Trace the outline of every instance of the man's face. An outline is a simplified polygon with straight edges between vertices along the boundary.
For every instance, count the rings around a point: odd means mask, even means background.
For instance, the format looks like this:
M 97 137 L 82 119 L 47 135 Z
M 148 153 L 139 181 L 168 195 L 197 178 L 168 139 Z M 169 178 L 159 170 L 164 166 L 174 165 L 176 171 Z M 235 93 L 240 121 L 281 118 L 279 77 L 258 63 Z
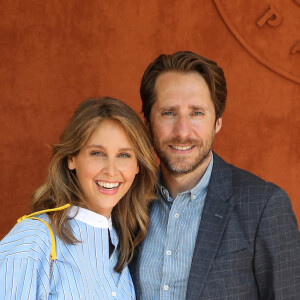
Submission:
M 154 146 L 163 166 L 174 176 L 180 176 L 192 172 L 210 157 L 210 152 L 213 142 L 215 134 L 220 130 L 222 123 L 221 117 L 215 123 L 215 110 L 214 105 L 211 99 L 209 88 L 201 75 L 195 72 L 181 73 L 182 72 L 169 71 L 159 76 L 155 84 L 156 94 L 156 101 L 152 108 L 150 118 L 150 126 L 154 142 Z

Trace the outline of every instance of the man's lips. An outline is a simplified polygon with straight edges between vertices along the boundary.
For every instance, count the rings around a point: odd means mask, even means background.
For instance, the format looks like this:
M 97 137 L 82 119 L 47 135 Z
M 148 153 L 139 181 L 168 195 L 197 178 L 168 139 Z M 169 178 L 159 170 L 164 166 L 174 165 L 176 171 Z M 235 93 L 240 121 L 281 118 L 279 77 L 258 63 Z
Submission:
M 196 146 L 194 145 L 180 146 L 178 145 L 169 145 L 170 148 L 177 151 L 187 151 L 192 149 Z

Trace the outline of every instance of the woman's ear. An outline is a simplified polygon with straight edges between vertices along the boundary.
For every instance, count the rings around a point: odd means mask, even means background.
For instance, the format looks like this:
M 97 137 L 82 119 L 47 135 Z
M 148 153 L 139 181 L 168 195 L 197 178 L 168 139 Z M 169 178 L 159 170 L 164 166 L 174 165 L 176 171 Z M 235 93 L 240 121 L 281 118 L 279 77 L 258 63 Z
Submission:
M 68 167 L 71 171 L 72 170 L 76 169 L 75 156 L 68 156 Z

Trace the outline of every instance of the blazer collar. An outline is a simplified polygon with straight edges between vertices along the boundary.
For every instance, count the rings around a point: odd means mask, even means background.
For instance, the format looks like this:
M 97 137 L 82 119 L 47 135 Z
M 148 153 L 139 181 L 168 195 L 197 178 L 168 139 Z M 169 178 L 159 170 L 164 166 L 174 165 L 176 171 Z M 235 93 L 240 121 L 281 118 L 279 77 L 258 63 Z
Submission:
M 228 200 L 233 195 L 232 180 L 232 172 L 230 166 L 214 153 L 214 162 L 211 177 L 200 223 L 193 256 L 190 272 L 187 290 L 186 299 L 198 299 L 202 291 L 205 282 L 220 244 L 232 207 Z

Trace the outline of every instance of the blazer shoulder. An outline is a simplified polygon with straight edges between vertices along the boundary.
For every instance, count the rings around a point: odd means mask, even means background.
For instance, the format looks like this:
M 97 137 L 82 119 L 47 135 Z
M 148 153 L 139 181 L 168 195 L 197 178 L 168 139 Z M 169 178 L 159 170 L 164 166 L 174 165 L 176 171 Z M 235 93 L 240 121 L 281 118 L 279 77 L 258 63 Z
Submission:
M 277 190 L 281 190 L 283 191 L 280 187 L 273 183 L 265 180 L 262 178 L 246 170 L 237 167 L 232 165 L 229 165 L 232 171 L 232 175 L 233 185 L 236 186 L 241 185 L 239 186 L 256 187 L 265 188 L 271 191 Z
M 215 165 L 217 173 L 219 173 L 224 176 L 221 176 L 224 178 L 225 174 L 230 174 L 230 179 L 222 179 L 227 181 L 232 187 L 234 195 L 240 194 L 252 196 L 256 198 L 268 198 L 275 194 L 280 194 L 285 197 L 288 197 L 285 191 L 275 184 L 267 181 L 252 173 L 246 170 L 237 167 L 224 161 L 224 160 L 215 154 L 214 155 Z M 220 174 L 219 177 L 219 182 L 220 180 Z M 222 173 L 219 172 L 222 170 Z
M 234 202 L 247 211 L 251 208 L 252 212 L 256 211 L 261 213 L 270 209 L 277 212 L 282 211 L 288 210 L 288 214 L 292 216 L 292 205 L 289 197 L 285 191 L 274 183 L 266 181 L 252 173 L 234 166 L 231 166 L 232 172 L 232 176 L 233 196 Z

